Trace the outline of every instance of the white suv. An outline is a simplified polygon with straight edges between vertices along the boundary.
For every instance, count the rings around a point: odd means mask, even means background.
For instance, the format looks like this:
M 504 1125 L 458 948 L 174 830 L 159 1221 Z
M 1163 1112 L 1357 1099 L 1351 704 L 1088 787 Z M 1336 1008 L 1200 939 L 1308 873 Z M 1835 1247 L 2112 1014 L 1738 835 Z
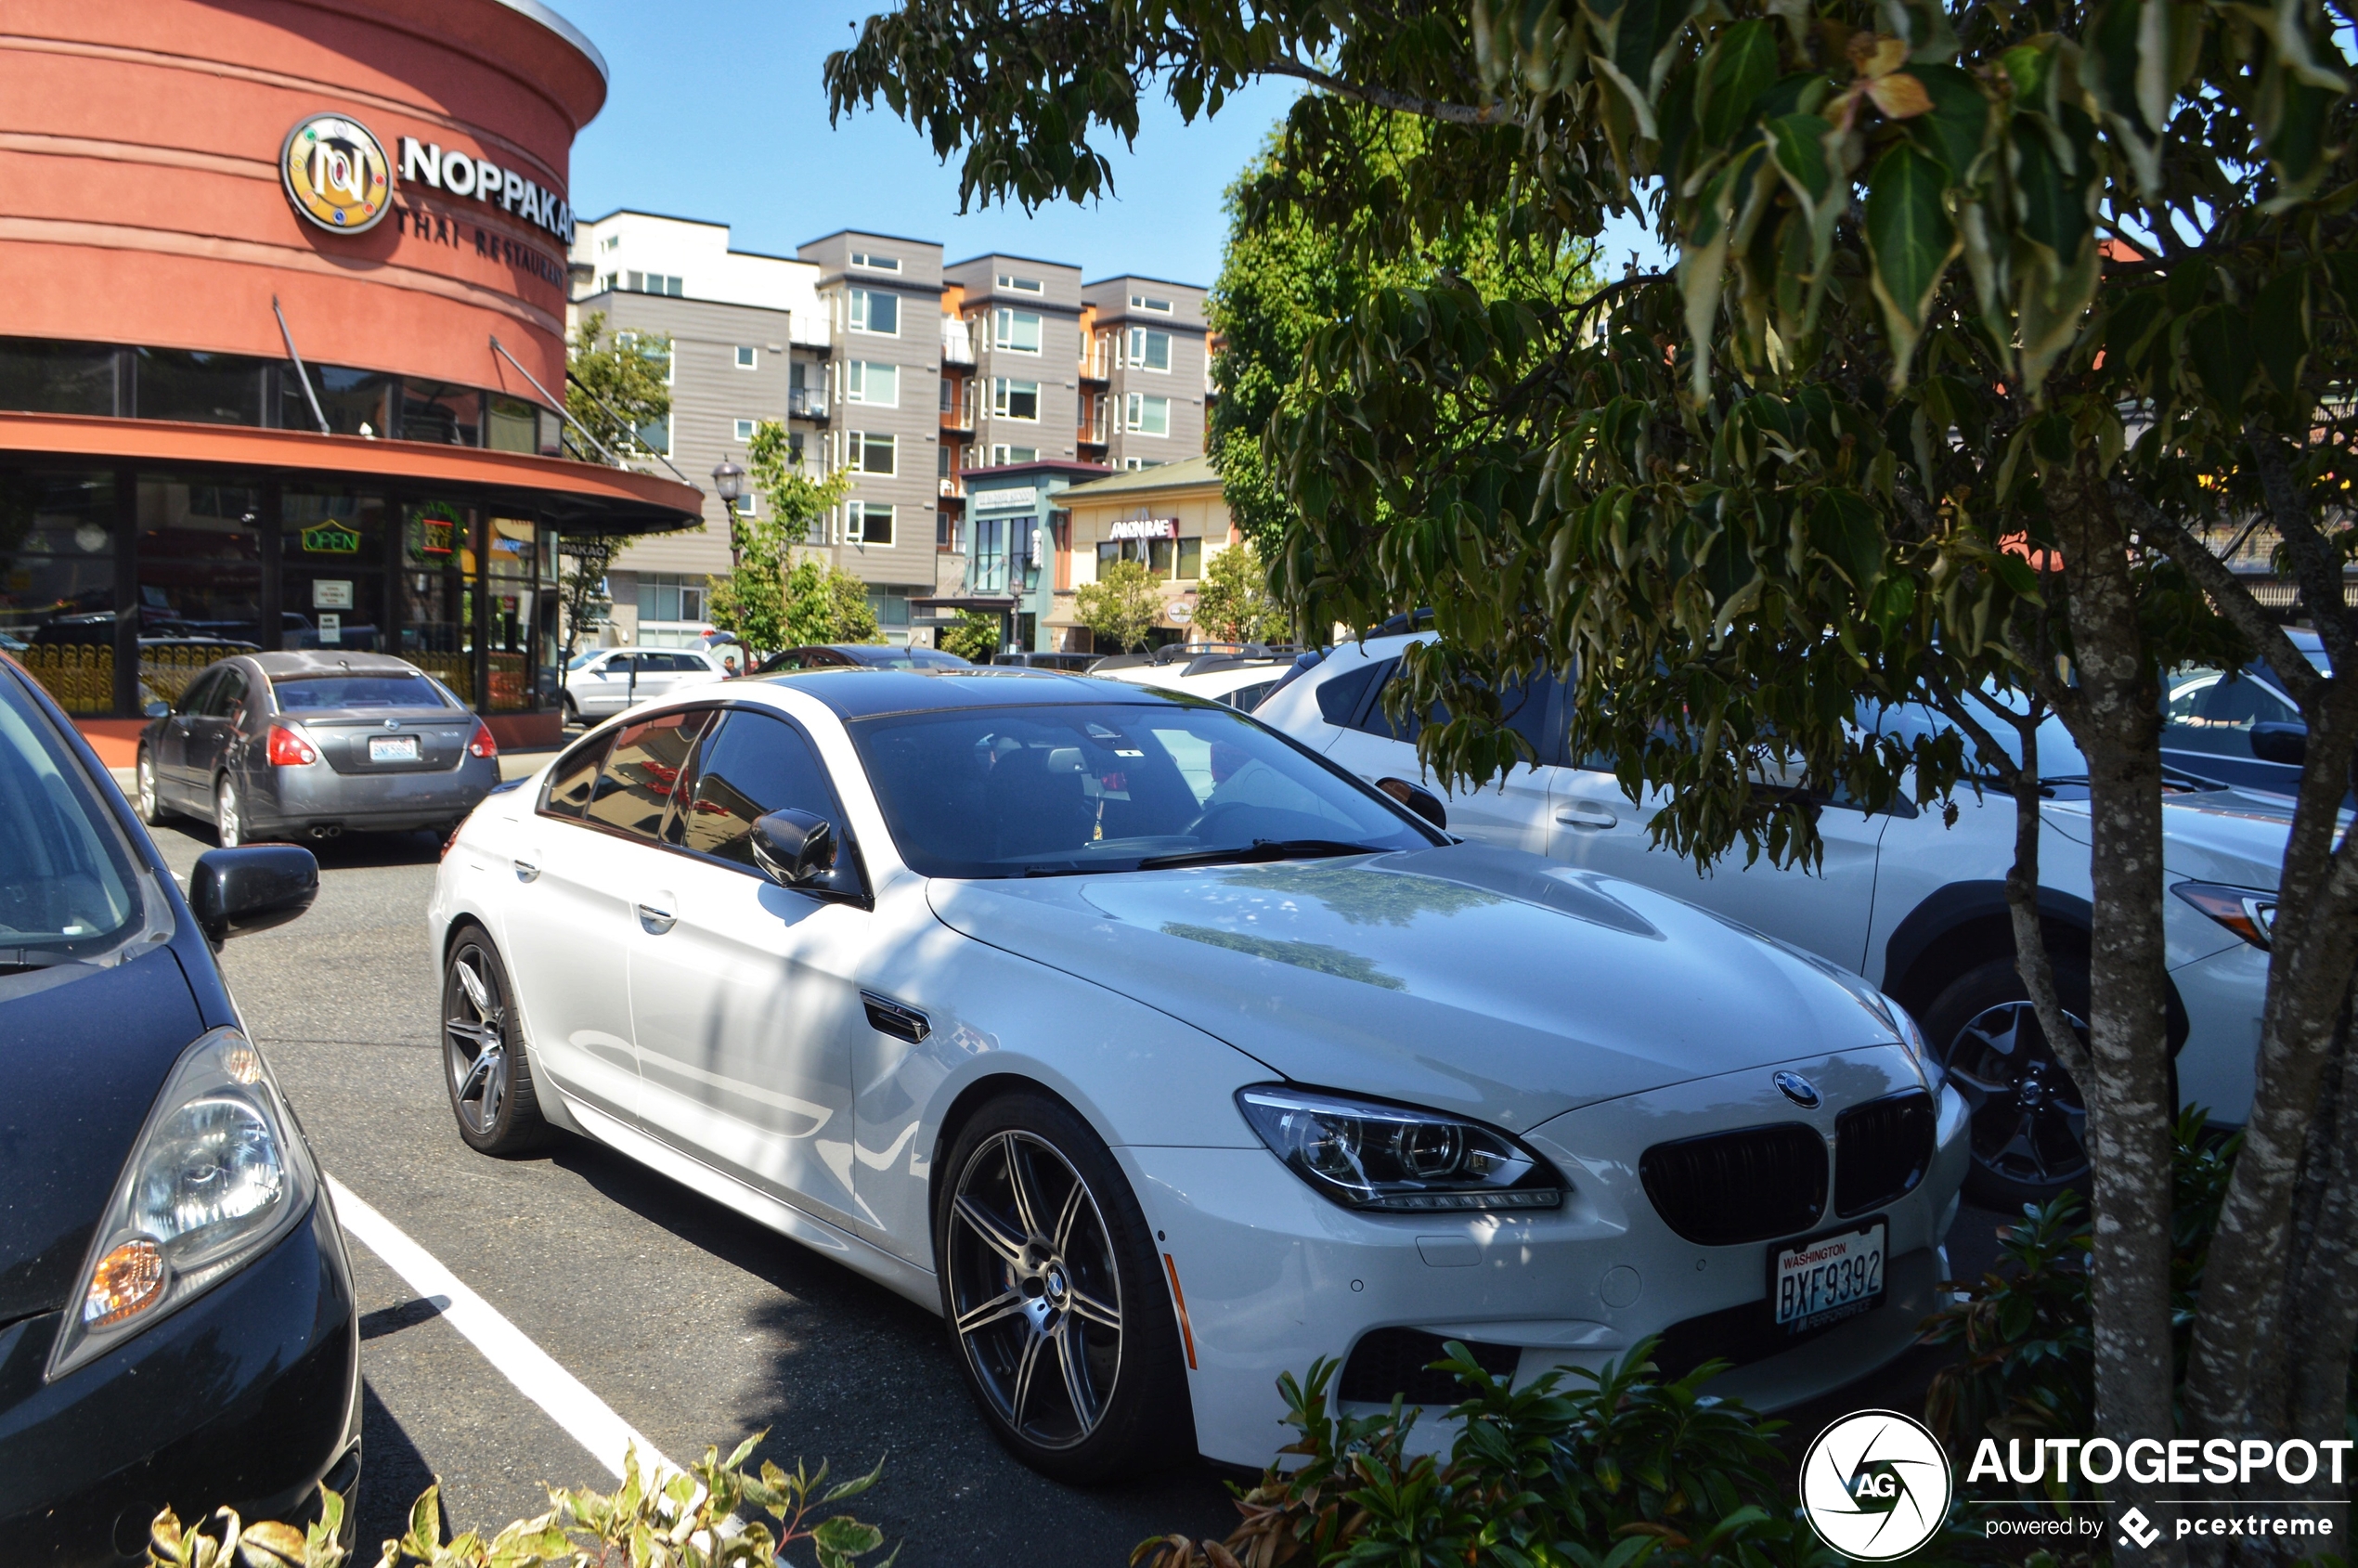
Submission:
M 1478 791 L 1447 792 L 1419 771 L 1413 727 L 1396 733 L 1383 711 L 1383 690 L 1405 647 L 1428 633 L 1344 644 L 1263 699 L 1254 715 L 1367 780 L 1439 792 L 1453 833 L 1520 849 L 1665 890 L 1857 971 L 1912 1010 L 1974 1111 L 1972 1198 L 1994 1206 L 2042 1200 L 2070 1185 L 2085 1188 L 2084 1112 L 2078 1088 L 2054 1061 L 2015 976 L 2003 884 L 2015 849 L 2011 797 L 1960 788 L 1956 823 L 1907 806 L 1874 815 L 1828 803 L 1820 811 L 1824 861 L 1817 873 L 1729 858 L 1708 874 L 1652 843 L 1647 826 L 1662 797 L 1632 805 L 1609 769 L 1566 756 L 1565 691 L 1549 678 L 1525 691 L 1510 722 L 1531 741 L 1539 761 Z M 2165 808 L 2170 1022 L 2180 1099 L 2223 1123 L 2241 1123 L 2250 1105 L 2274 897 L 2288 831 L 2289 800 L 2274 795 L 2223 788 L 2171 794 Z M 2089 811 L 2076 752 L 2052 723 L 2040 743 L 2050 792 L 2041 849 L 2042 901 L 2066 1009 L 2085 1017 L 2090 922 Z
M 577 657 L 566 673 L 562 702 L 566 724 L 592 722 L 619 713 L 631 706 L 693 685 L 719 682 L 731 673 L 719 654 L 700 649 L 659 649 L 628 647 L 595 651 Z

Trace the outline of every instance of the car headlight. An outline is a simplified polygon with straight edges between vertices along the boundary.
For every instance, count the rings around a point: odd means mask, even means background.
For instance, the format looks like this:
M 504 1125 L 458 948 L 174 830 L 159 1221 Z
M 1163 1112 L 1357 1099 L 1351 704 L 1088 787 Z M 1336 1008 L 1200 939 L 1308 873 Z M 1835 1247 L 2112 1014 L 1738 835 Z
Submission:
M 2188 881 L 2176 884 L 2171 889 L 2178 897 L 2252 945 L 2265 951 L 2273 945 L 2273 927 L 2278 903 L 2277 891 Z
M 264 1251 L 299 1221 L 317 1193 L 317 1175 L 283 1101 L 257 1050 L 239 1030 L 223 1027 L 203 1035 L 184 1053 L 153 1107 L 97 1226 L 90 1256 L 69 1302 L 45 1376 L 54 1380 L 157 1322 Z
M 1498 1129 L 1450 1115 L 1280 1085 L 1263 1085 L 1238 1090 L 1236 1099 L 1248 1123 L 1279 1159 L 1323 1196 L 1351 1210 L 1405 1212 L 1558 1208 L 1564 1198 L 1564 1184 L 1544 1159 Z

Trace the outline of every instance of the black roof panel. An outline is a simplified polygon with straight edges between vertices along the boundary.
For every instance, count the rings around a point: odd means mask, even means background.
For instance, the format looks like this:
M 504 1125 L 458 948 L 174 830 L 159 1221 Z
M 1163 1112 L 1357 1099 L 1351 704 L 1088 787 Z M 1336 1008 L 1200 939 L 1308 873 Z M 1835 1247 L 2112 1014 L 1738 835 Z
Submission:
M 891 713 L 968 707 L 1117 703 L 1136 706 L 1181 706 L 1170 696 L 1129 682 L 1095 680 L 1051 670 L 1018 667 L 983 666 L 964 668 L 908 669 L 838 667 L 782 673 L 758 679 L 784 683 L 818 698 L 848 720 Z

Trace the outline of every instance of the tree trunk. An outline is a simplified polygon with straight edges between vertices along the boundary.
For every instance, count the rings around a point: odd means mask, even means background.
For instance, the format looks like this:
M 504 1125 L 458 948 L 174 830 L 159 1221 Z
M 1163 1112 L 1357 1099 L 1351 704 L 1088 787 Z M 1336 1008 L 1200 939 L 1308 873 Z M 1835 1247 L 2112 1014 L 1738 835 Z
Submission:
M 2046 473 L 2044 488 L 2062 546 L 2079 683 L 2060 708 L 2090 768 L 2093 925 L 2091 957 L 2091 1078 L 2084 1082 L 2093 1169 L 2092 1288 L 2097 1419 L 2101 1433 L 2120 1443 L 2173 1437 L 2168 1206 L 2172 1176 L 2171 1105 L 2168 1104 L 2158 686 L 2143 638 L 2127 537 L 2086 447 L 2078 456 Z M 2157 1512 L 2158 1488 L 2123 1474 L 2114 1499 Z

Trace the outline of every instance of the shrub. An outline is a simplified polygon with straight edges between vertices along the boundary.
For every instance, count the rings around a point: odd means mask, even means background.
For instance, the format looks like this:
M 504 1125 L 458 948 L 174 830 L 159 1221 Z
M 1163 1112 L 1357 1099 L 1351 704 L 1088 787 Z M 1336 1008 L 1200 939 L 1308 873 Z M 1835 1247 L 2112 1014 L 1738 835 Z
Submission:
M 1643 1562 L 1772 1568 L 1833 1561 L 1781 1496 L 1783 1461 L 1770 1436 L 1781 1426 L 1700 1391 L 1726 1363 L 1709 1363 L 1677 1381 L 1660 1381 L 1648 1341 L 1602 1370 L 1551 1371 L 1519 1390 L 1487 1374 L 1453 1341 L 1443 1362 L 1469 1394 L 1441 1418 L 1458 1428 L 1445 1456 L 1406 1453 L 1419 1413 L 1399 1404 L 1371 1416 L 1333 1416 L 1328 1394 L 1339 1363 L 1322 1358 L 1303 1380 L 1279 1380 L 1298 1439 L 1280 1452 L 1302 1461 L 1289 1471 L 1274 1465 L 1236 1504 L 1244 1519 L 1224 1543 L 1157 1536 L 1133 1550 L 1133 1568 L 1317 1568 L 1328 1563 L 1496 1565 L 1499 1568 L 1633 1568 Z
M 843 1514 L 811 1515 L 866 1490 L 879 1479 L 882 1470 L 829 1487 L 826 1470 L 785 1471 L 767 1460 L 757 1472 L 739 1469 L 766 1433 L 755 1433 L 724 1460 L 709 1446 L 700 1461 L 661 1482 L 641 1471 L 635 1448 L 626 1455 L 623 1485 L 613 1494 L 550 1487 L 550 1511 L 509 1525 L 488 1540 L 471 1531 L 446 1541 L 441 1535 L 438 1486 L 431 1486 L 414 1502 L 405 1536 L 385 1541 L 376 1568 L 772 1568 L 792 1544 L 809 1541 L 820 1568 L 847 1568 L 883 1544 L 882 1530 Z M 153 1523 L 149 1550 L 149 1568 L 344 1568 L 348 1556 L 335 1541 L 345 1506 L 338 1494 L 322 1487 L 321 1519 L 303 1532 L 279 1522 L 242 1524 L 233 1510 L 221 1510 L 203 1524 L 186 1529 L 168 1508 Z M 749 1510 L 769 1514 L 775 1526 L 744 1517 Z
M 960 613 L 955 622 L 940 630 L 937 637 L 937 645 L 940 650 L 978 665 L 989 665 L 1000 648 L 1002 628 L 998 616 L 969 609 Z

